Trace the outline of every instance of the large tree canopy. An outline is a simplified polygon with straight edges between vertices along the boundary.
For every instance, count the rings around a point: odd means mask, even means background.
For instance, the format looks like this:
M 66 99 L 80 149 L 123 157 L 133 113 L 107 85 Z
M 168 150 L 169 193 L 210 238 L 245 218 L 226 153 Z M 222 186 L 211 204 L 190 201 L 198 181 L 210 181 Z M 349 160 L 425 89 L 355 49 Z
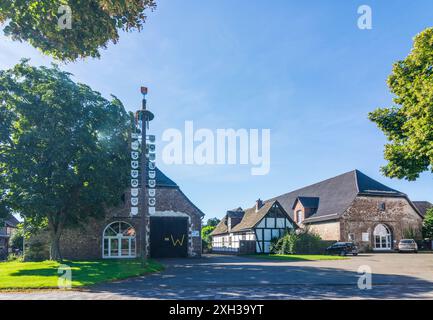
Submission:
M 396 105 L 389 108 L 378 109 L 369 114 L 369 118 L 376 123 L 385 134 L 389 141 L 385 146 L 384 156 L 388 163 L 381 169 L 387 177 L 411 180 L 416 180 L 423 171 L 433 171 L 433 28 L 429 28 L 417 35 L 414 40 L 414 46 L 411 52 L 405 59 L 394 64 L 392 73 L 388 79 L 388 85 L 391 91 L 395 96 L 394 101 Z
M 80 57 L 100 57 L 99 48 L 106 48 L 109 41 L 116 43 L 119 38 L 118 30 L 130 31 L 135 29 L 140 30 L 146 20 L 145 9 L 153 10 L 156 6 L 154 0 L 88 0 L 84 1 L 78 0 L 44 0 L 40 1 L 30 0 L 1 0 L 0 5 L 0 22 L 6 24 L 4 30 L 6 35 L 11 36 L 14 40 L 27 41 L 33 46 L 39 49 L 44 53 L 61 60 L 75 60 Z M 63 5 L 67 5 L 71 8 L 72 18 L 72 29 L 61 28 L 58 23 L 59 19 L 64 16 L 65 12 L 58 9 Z
M 128 133 L 130 118 L 120 101 L 114 97 L 110 102 L 86 85 L 76 83 L 70 78 L 70 74 L 63 72 L 56 66 L 50 68 L 30 66 L 25 60 L 11 69 L 0 72 L 0 173 L 4 183 L 2 205 L 20 213 L 28 222 L 36 224 L 46 221 L 50 233 L 51 243 L 51 259 L 61 259 L 59 240 L 64 228 L 73 224 L 83 223 L 90 217 L 102 217 L 106 208 L 118 204 L 127 185 L 128 161 Z

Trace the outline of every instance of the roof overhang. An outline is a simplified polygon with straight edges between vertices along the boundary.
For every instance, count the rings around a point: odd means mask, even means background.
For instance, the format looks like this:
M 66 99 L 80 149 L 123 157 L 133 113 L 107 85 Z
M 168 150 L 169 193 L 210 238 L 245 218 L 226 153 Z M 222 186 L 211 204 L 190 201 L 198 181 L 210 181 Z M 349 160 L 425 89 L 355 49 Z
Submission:
M 339 213 L 335 213 L 333 214 L 323 215 L 315 217 L 314 216 L 306 219 L 302 222 L 305 224 L 313 223 L 318 222 L 329 221 L 333 220 L 337 220 L 339 219 L 341 215 Z

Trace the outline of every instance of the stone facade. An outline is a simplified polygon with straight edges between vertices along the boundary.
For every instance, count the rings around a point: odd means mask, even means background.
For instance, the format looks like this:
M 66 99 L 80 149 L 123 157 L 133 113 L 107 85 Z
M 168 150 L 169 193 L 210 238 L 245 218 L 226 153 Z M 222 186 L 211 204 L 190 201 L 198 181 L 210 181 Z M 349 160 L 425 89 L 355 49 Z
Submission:
M 123 221 L 132 225 L 136 229 L 137 257 L 141 251 L 139 245 L 141 243 L 140 232 L 140 216 L 130 218 L 130 211 L 129 195 L 127 192 L 124 203 L 120 207 L 111 209 L 105 219 L 91 219 L 86 225 L 72 229 L 64 230 L 61 239 L 61 251 L 64 258 L 69 259 L 102 259 L 102 250 L 103 232 L 107 225 L 116 221 Z M 159 216 L 175 216 L 181 214 L 189 216 L 189 245 L 188 252 L 189 256 L 200 256 L 202 249 L 201 237 L 192 237 L 192 231 L 201 231 L 201 221 L 203 214 L 183 193 L 178 187 L 158 187 L 156 191 L 156 214 Z
M 391 230 L 393 249 L 399 240 L 406 237 L 405 234 L 409 231 L 420 233 L 422 225 L 422 218 L 417 212 L 409 200 L 403 197 L 375 197 L 357 196 L 351 205 L 340 218 L 340 241 L 348 241 L 352 240 L 363 250 L 370 250 L 374 248 L 374 241 L 373 232 L 375 227 L 379 224 L 385 225 Z M 362 237 L 363 233 L 368 235 L 368 240 Z M 353 239 L 349 239 L 349 234 L 353 236 Z
M 360 249 L 360 251 L 371 251 L 377 249 L 375 246 L 374 230 L 379 225 L 383 225 L 387 227 L 391 234 L 391 249 L 394 249 L 400 240 L 407 237 L 411 234 L 420 237 L 423 219 L 415 209 L 413 204 L 405 197 L 366 196 L 358 195 L 346 210 L 338 219 L 315 222 L 311 222 L 306 225 L 301 224 L 301 227 L 306 227 L 311 231 L 320 235 L 323 240 L 345 241 L 353 241 Z M 301 206 L 297 209 L 302 210 Z
M 317 234 L 320 235 L 323 240 L 332 241 L 338 241 L 341 239 L 340 232 L 340 221 L 327 221 L 325 222 L 320 222 L 308 225 L 308 229 L 312 232 Z

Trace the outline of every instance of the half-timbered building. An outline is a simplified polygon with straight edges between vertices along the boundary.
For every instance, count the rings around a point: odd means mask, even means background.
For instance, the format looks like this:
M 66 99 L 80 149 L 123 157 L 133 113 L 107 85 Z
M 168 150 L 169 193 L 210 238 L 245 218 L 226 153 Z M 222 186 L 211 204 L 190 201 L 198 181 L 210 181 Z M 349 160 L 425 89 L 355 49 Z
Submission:
M 228 253 L 249 253 L 253 252 L 262 253 L 269 253 L 272 239 L 281 237 L 285 232 L 295 229 L 296 225 L 291 218 L 278 201 L 267 202 L 265 203 L 259 199 L 254 207 L 244 210 L 241 208 L 227 211 L 227 213 L 212 233 L 212 248 L 213 252 Z

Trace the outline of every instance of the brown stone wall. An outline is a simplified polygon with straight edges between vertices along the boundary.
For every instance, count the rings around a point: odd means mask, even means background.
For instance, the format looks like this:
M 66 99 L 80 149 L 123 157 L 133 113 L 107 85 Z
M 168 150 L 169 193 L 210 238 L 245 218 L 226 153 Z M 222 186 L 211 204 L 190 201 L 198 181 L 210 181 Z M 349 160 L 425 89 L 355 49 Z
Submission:
M 340 239 L 340 222 L 338 221 L 332 221 L 328 222 L 320 222 L 312 224 L 308 224 L 308 230 L 319 235 L 323 240 L 332 241 L 339 241 Z
M 102 235 L 105 228 L 109 223 L 116 221 L 124 221 L 129 223 L 136 229 L 137 237 L 137 257 L 141 251 L 139 245 L 141 243 L 139 226 L 140 220 L 140 216 L 129 218 L 129 210 L 130 206 L 129 199 L 129 193 L 126 193 L 125 202 L 121 207 L 110 209 L 105 219 L 92 219 L 84 226 L 64 231 L 61 240 L 61 249 L 63 257 L 67 259 L 102 259 Z M 156 194 L 156 208 L 157 212 L 162 212 L 168 215 L 174 212 L 187 214 L 190 218 L 190 231 L 196 230 L 201 231 L 201 213 L 199 209 L 192 204 L 179 188 L 158 188 Z M 190 243 L 189 254 L 192 256 L 201 256 L 201 237 L 192 237 L 190 232 Z
M 340 241 L 348 241 L 349 234 L 353 234 L 355 243 L 364 251 L 370 250 L 374 247 L 373 230 L 379 224 L 386 224 L 391 230 L 392 234 L 393 246 L 401 239 L 404 238 L 405 231 L 409 229 L 420 230 L 422 225 L 422 219 L 417 213 L 406 198 L 386 197 L 374 197 L 358 196 L 344 214 L 340 220 Z M 369 242 L 362 241 L 362 233 L 369 233 Z M 381 204 L 385 204 L 385 209 L 381 211 Z

